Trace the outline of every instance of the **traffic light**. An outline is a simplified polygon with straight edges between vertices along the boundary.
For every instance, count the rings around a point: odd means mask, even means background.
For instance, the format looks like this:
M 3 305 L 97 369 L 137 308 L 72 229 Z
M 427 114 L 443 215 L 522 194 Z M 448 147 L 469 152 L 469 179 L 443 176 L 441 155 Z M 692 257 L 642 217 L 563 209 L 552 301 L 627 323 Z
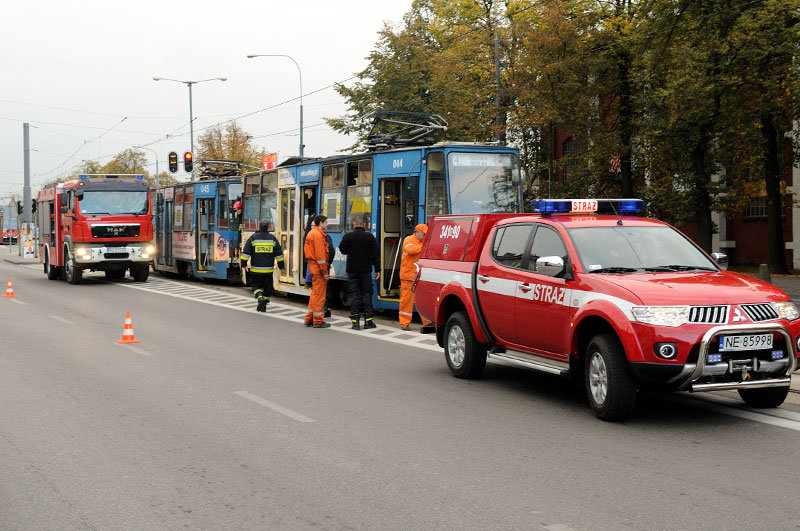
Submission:
M 23 208 L 22 202 L 18 200 L 17 203 L 17 210 L 19 215 L 23 214 L 24 209 Z
M 185 172 L 190 173 L 192 172 L 193 168 L 193 158 L 192 153 L 188 151 L 184 153 L 184 166 Z
M 37 203 L 36 199 L 32 199 L 32 212 L 34 215 L 37 211 Z
M 173 173 L 177 172 L 178 168 L 178 160 L 176 152 L 170 152 L 168 158 L 168 164 L 169 172 Z

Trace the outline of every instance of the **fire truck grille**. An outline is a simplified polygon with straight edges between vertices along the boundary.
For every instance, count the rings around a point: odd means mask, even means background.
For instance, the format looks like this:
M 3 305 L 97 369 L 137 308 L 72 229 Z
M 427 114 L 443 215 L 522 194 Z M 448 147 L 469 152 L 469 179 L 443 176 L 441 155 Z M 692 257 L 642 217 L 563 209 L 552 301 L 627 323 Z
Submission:
M 690 308 L 689 322 L 694 323 L 717 324 L 722 324 L 727 323 L 728 306 L 698 306 Z
M 123 252 L 118 252 L 114 253 L 104 253 L 104 257 L 108 259 L 124 259 L 129 258 L 129 253 Z
M 140 225 L 93 225 L 91 228 L 92 236 L 95 238 L 125 238 L 138 237 L 139 235 Z
M 778 319 L 778 314 L 770 304 L 764 303 L 762 304 L 742 304 L 740 306 L 752 321 L 757 322 Z

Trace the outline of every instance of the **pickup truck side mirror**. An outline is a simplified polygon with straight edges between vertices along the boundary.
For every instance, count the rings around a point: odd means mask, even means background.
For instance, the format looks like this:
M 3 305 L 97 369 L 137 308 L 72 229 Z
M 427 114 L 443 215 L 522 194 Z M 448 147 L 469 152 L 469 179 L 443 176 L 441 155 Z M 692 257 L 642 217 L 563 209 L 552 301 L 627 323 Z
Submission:
M 716 252 L 711 254 L 712 257 L 722 270 L 727 270 L 729 262 L 727 255 L 724 253 Z
M 563 273 L 565 269 L 565 265 L 563 259 L 558 256 L 544 256 L 546 257 L 541 257 L 536 260 L 536 272 L 540 274 L 552 277 L 556 277 Z

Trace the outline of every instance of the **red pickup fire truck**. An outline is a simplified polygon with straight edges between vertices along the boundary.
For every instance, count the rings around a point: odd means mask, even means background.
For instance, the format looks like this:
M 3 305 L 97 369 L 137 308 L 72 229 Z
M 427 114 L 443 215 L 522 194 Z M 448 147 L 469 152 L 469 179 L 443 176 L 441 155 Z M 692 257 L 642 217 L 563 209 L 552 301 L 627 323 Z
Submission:
M 80 179 L 66 182 L 39 191 L 37 199 L 37 213 L 40 238 L 39 255 L 46 275 L 52 280 L 64 278 L 71 284 L 79 284 L 84 270 L 104 271 L 109 280 L 121 280 L 128 269 L 136 282 L 146 282 L 154 254 L 153 233 L 148 183 L 140 175 L 133 178 L 104 175 L 81 175 Z
M 795 347 L 800 341 L 800 314 L 788 296 L 775 286 L 747 276 L 726 271 L 728 258 L 718 252 L 709 256 L 672 226 L 655 220 L 632 216 L 644 208 L 641 200 L 534 200 L 534 214 L 498 214 L 434 216 L 422 252 L 415 286 L 417 310 L 433 322 L 449 368 L 460 379 L 480 376 L 488 359 L 565 376 L 585 385 L 590 406 L 601 420 L 621 420 L 633 412 L 639 389 L 646 387 L 693 392 L 736 389 L 745 403 L 757 407 L 778 407 L 788 395 L 791 375 L 798 363 Z

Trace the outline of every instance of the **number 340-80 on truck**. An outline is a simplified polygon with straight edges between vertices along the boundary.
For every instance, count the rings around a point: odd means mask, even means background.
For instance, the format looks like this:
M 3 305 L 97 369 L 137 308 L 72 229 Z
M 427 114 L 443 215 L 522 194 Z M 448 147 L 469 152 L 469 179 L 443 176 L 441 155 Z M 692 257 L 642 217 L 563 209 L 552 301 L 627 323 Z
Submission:
M 37 198 L 37 213 L 40 236 L 39 255 L 46 275 L 52 280 L 64 278 L 71 284 L 79 284 L 84 270 L 104 271 L 109 280 L 121 280 L 129 270 L 135 281 L 143 283 L 147 280 L 155 249 L 153 243 L 153 230 L 148 183 L 140 176 L 128 177 L 99 175 L 82 175 L 80 179 L 66 182 L 41 190 Z
M 631 216 L 643 208 L 642 200 L 583 200 L 535 200 L 534 214 L 495 214 L 433 217 L 421 257 L 415 286 L 417 310 L 433 322 L 448 365 L 457 377 L 468 378 L 480 376 L 488 359 L 570 377 L 585 385 L 590 406 L 601 420 L 618 420 L 632 414 L 640 387 L 688 391 L 736 390 L 747 404 L 757 407 L 778 407 L 788 396 L 792 373 L 798 365 L 795 346 L 800 342 L 800 314 L 788 296 L 774 285 L 725 270 L 727 259 L 721 254 L 708 255 L 674 228 L 657 220 Z

